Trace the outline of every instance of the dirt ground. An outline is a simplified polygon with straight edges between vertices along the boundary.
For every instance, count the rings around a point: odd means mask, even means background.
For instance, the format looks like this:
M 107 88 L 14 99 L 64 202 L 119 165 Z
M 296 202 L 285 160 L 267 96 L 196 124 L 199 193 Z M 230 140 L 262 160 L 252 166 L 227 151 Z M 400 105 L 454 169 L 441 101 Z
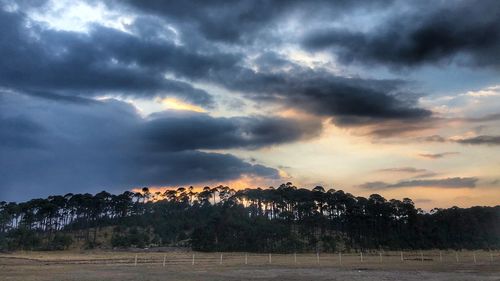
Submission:
M 0 280 L 79 280 L 177 280 L 181 281 L 278 280 L 310 281 L 315 280 L 352 280 L 356 281 L 395 280 L 414 280 L 487 281 L 491 280 L 500 281 L 500 254 L 485 252 L 444 252 L 404 253 L 403 262 L 399 253 L 365 253 L 362 259 L 359 254 L 345 254 L 341 257 L 337 254 L 317 254 L 279 255 L 254 254 L 236 253 L 222 253 L 222 262 L 220 253 L 170 252 L 166 253 L 122 252 L 32 252 L 25 253 L 0 254 Z

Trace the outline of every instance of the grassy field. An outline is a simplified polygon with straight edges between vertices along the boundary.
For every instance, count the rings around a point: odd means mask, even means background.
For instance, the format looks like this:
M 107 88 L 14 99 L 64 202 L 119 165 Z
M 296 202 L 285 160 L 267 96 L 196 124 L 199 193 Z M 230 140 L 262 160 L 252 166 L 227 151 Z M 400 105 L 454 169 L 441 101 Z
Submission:
M 404 252 L 402 261 L 400 252 L 378 252 L 364 253 L 362 259 L 360 253 L 342 254 L 296 254 L 280 255 L 233 253 L 196 253 L 179 251 L 159 252 L 133 252 L 111 251 L 67 252 L 19 252 L 0 255 L 0 280 L 165 280 L 216 280 L 220 281 L 231 280 L 385 280 L 500 280 L 500 252 L 442 251 Z

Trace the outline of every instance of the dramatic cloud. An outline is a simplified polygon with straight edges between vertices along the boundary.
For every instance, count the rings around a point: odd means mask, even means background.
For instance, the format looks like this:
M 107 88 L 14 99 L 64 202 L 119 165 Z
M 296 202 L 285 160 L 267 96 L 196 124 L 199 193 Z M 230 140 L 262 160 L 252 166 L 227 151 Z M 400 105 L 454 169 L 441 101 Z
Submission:
M 175 25 L 183 31 L 187 31 L 191 34 L 196 34 L 209 40 L 233 44 L 248 44 L 258 39 L 260 34 L 268 39 L 275 41 L 278 39 L 268 37 L 271 29 L 280 27 L 292 16 L 301 16 L 301 18 L 309 18 L 320 15 L 326 18 L 331 17 L 347 12 L 359 9 L 367 9 L 379 6 L 382 7 L 386 4 L 393 2 L 384 0 L 376 1 L 319 1 L 305 2 L 293 0 L 289 1 L 270 0 L 258 1 L 241 0 L 233 1 L 208 1 L 189 0 L 177 2 L 165 1 L 133 0 L 109 2 L 107 4 L 113 3 L 115 7 L 122 7 L 125 2 L 133 10 L 138 10 L 148 14 L 154 14 Z
M 418 95 L 406 89 L 406 81 L 353 78 L 335 75 L 322 69 L 312 70 L 281 58 L 277 54 L 269 53 L 256 59 L 258 71 L 248 65 L 248 56 L 242 53 L 219 48 L 212 43 L 206 42 L 196 45 L 177 44 L 175 36 L 165 38 L 157 34 L 162 27 L 160 23 L 139 18 L 129 26 L 133 34 L 97 25 L 92 26 L 87 34 L 51 30 L 19 13 L 3 12 L 2 22 L 5 35 L 0 48 L 6 57 L 0 64 L 0 82 L 3 86 L 34 94 L 48 96 L 55 93 L 62 95 L 103 95 L 110 94 L 143 97 L 173 95 L 198 105 L 209 107 L 213 104 L 213 97 L 206 92 L 193 86 L 189 81 L 213 83 L 243 94 L 248 98 L 263 103 L 273 103 L 283 106 L 297 108 L 319 116 L 334 117 L 335 122 L 344 125 L 384 122 L 388 120 L 419 120 L 429 118 L 431 112 L 418 106 Z M 288 65 L 284 70 L 278 67 L 278 71 L 265 65 L 279 66 L 279 61 Z M 169 73 L 188 82 L 165 78 Z
M 321 123 L 316 120 L 299 120 L 280 118 L 258 117 L 213 118 L 206 114 L 187 112 L 166 112 L 152 115 L 144 128 L 144 134 L 154 148 L 158 149 L 172 151 L 195 149 L 217 149 L 240 148 L 256 148 L 306 139 L 318 136 L 322 128 Z
M 190 58 L 192 65 L 183 64 L 179 65 L 178 61 L 189 55 L 178 49 L 171 43 L 150 41 L 116 30 L 97 26 L 88 34 L 50 30 L 19 13 L 11 13 L 0 10 L 0 24 L 3 36 L 0 46 L 3 58 L 0 62 L 0 85 L 34 94 L 43 95 L 47 92 L 69 95 L 91 94 L 95 95 L 112 94 L 149 97 L 169 95 L 177 96 L 196 104 L 210 106 L 213 100 L 209 94 L 186 83 L 164 78 L 166 67 L 158 68 L 157 64 L 175 67 L 177 71 L 195 73 L 202 70 L 206 60 L 201 56 L 192 55 Z
M 321 71 L 313 71 L 297 67 L 286 72 L 278 73 L 257 72 L 247 69 L 241 69 L 237 72 L 225 73 L 221 82 L 228 88 L 243 92 L 253 99 L 263 101 L 284 103 L 288 106 L 298 108 L 321 116 L 335 116 L 335 123 L 348 126 L 395 120 L 418 120 L 427 118 L 431 116 L 431 111 L 417 107 L 417 95 L 410 92 L 404 92 L 404 81 L 390 80 L 381 80 L 354 78 L 348 78 L 337 76 Z
M 497 15 L 500 11 L 500 2 L 493 0 L 488 0 L 479 2 L 471 1 L 447 2 L 419 2 L 401 11 L 396 11 L 385 21 L 369 31 L 354 31 L 343 28 L 320 28 L 316 32 L 307 34 L 304 40 L 304 46 L 311 50 L 332 49 L 341 61 L 348 63 L 354 61 L 364 63 L 376 63 L 400 67 L 406 67 L 428 63 L 434 64 L 455 59 L 478 65 L 500 66 L 500 19 Z
M 479 136 L 469 138 L 459 139 L 453 140 L 456 142 L 461 144 L 478 145 L 500 145 L 500 136 L 481 135 Z
M 362 152 L 352 160 L 373 158 L 363 153 L 377 144 L 375 165 L 387 165 L 387 161 L 376 157 L 390 157 L 418 141 L 419 148 L 411 147 L 407 151 L 441 151 L 436 146 L 464 144 L 497 144 L 499 114 L 495 108 L 499 82 L 495 75 L 500 64 L 499 3 L 493 0 L 471 1 L 408 2 L 389 0 L 361 1 L 312 1 L 244 0 L 230 1 L 76 0 L 0 1 L 0 53 L 0 197 L 11 198 L 21 189 L 34 196 L 75 191 L 115 190 L 138 186 L 191 184 L 247 178 L 277 180 L 280 171 L 256 163 L 272 163 L 276 167 L 288 166 L 292 177 L 313 182 L 331 182 L 332 178 L 309 179 L 310 175 L 330 174 L 324 171 L 312 172 L 308 168 L 320 166 L 329 170 L 346 163 L 339 156 L 326 154 L 363 144 Z M 384 169 L 389 182 L 397 182 L 397 176 L 404 176 L 408 181 L 390 185 L 384 182 L 369 184 L 381 187 L 419 184 L 426 186 L 437 173 L 412 167 L 413 163 L 398 162 L 403 168 Z M 421 153 L 425 159 L 439 159 L 459 152 Z M 314 139 L 315 153 L 326 153 L 324 158 L 313 155 L 306 142 Z M 461 169 L 468 164 L 461 156 L 455 165 Z M 338 178 L 353 178 L 346 168 Z M 367 162 L 353 165 L 353 169 L 367 167 Z M 181 112 L 164 108 L 194 110 Z M 382 66 L 405 71 L 388 71 Z M 459 140 L 449 136 L 467 136 Z
M 450 188 L 472 188 L 476 187 L 476 183 L 478 179 L 474 177 L 453 177 L 455 178 L 435 179 L 409 180 L 405 181 L 401 181 L 395 184 L 391 184 L 379 181 L 375 182 L 369 182 L 359 185 L 360 188 L 369 189 L 388 189 L 410 187 L 427 187 Z
M 115 190 L 145 185 L 165 185 L 192 184 L 213 181 L 235 180 L 244 175 L 274 179 L 280 178 L 277 170 L 257 164 L 250 164 L 230 154 L 202 152 L 198 149 L 252 148 L 295 141 L 315 136 L 321 129 L 321 123 L 280 118 L 257 117 L 213 118 L 206 114 L 181 112 L 166 112 L 142 118 L 131 105 L 115 100 L 76 102 L 44 99 L 4 92 L 0 97 L 0 173 L 1 199 L 11 198 L 21 189 L 32 196 L 38 196 L 64 192 L 95 191 L 104 188 Z
M 420 153 L 419 156 L 430 159 L 438 159 L 446 157 L 446 156 L 457 155 L 460 153 L 458 152 L 444 152 L 442 153 L 434 153 L 436 154 L 430 153 Z

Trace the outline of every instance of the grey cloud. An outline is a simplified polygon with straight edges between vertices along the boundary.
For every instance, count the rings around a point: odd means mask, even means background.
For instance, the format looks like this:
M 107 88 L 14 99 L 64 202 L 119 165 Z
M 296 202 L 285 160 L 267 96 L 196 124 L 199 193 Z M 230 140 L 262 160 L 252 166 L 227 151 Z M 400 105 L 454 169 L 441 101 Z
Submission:
M 0 146 L 3 147 L 28 148 L 33 148 L 40 147 L 40 142 L 39 137 L 43 134 L 44 130 L 43 126 L 32 120 L 23 117 L 17 116 L 13 116 L 5 117 L 0 115 Z
M 208 40 L 230 44 L 248 44 L 253 42 L 261 35 L 265 35 L 280 23 L 284 21 L 291 15 L 301 14 L 303 18 L 322 17 L 331 17 L 355 10 L 360 8 L 367 9 L 375 7 L 381 7 L 392 2 L 387 0 L 367 1 L 310 1 L 306 2 L 293 0 L 288 1 L 270 0 L 263 0 L 253 1 L 249 0 L 225 1 L 201 1 L 197 0 L 175 1 L 126 0 L 128 1 L 107 1 L 106 3 L 114 8 L 126 6 L 135 11 L 157 15 L 174 24 L 183 31 L 188 30 L 191 34 L 195 34 Z
M 191 81 L 214 83 L 233 91 L 241 92 L 248 98 L 264 103 L 273 103 L 303 110 L 320 116 L 333 117 L 336 123 L 347 126 L 396 120 L 417 121 L 430 118 L 432 112 L 418 106 L 418 95 L 407 90 L 405 81 L 350 78 L 335 75 L 323 70 L 312 70 L 297 65 L 269 52 L 256 61 L 263 67 L 258 72 L 246 67 L 244 54 L 229 51 L 207 42 L 197 47 L 176 44 L 155 35 L 154 24 L 138 20 L 136 35 L 96 25 L 86 34 L 49 30 L 33 22 L 29 31 L 22 22 L 28 20 L 20 14 L 2 12 L 6 38 L 0 46 L 7 58 L 0 63 L 0 82 L 3 86 L 38 95 L 49 92 L 60 96 L 111 93 L 136 96 L 176 95 L 190 102 L 205 106 L 212 105 L 212 97 L 206 92 L 191 85 Z M 164 73 L 171 73 L 187 82 L 165 78 Z M 288 64 L 287 71 L 273 69 L 272 65 Z M 38 39 L 34 41 L 30 34 L 34 34 Z
M 181 112 L 165 112 L 161 114 L 154 114 L 143 128 L 144 134 L 154 148 L 162 150 L 212 149 L 245 148 L 256 148 L 308 139 L 318 136 L 323 128 L 319 120 L 304 120 L 257 116 L 249 117 L 215 118 L 203 113 Z
M 271 117 L 253 120 L 249 117 L 244 121 L 249 123 L 247 132 L 231 132 L 235 127 L 230 127 L 226 133 L 215 136 L 211 139 L 204 139 L 208 134 L 200 135 L 195 132 L 203 127 L 183 128 L 188 124 L 195 124 L 199 121 L 190 119 L 202 118 L 210 128 L 223 127 L 236 121 L 203 116 L 179 115 L 172 114 L 150 119 L 140 117 L 133 107 L 126 103 L 114 100 L 94 101 L 87 103 L 68 103 L 3 92 L 0 96 L 0 137 L 0 185 L 2 189 L 0 199 L 5 200 L 19 199 L 20 196 L 45 196 L 51 193 L 75 192 L 84 190 L 90 192 L 98 191 L 103 188 L 118 191 L 122 189 L 146 185 L 164 185 L 193 184 L 211 181 L 222 181 L 236 179 L 244 175 L 276 179 L 280 177 L 276 169 L 257 164 L 248 163 L 230 154 L 201 151 L 197 149 L 212 148 L 217 141 L 223 142 L 216 148 L 228 148 L 234 145 L 223 139 L 228 135 L 232 135 L 234 140 L 240 141 L 239 147 L 254 147 L 270 143 L 289 142 L 294 140 L 279 135 L 275 140 L 268 129 L 273 129 L 276 124 L 288 124 L 290 130 L 300 130 L 300 123 L 295 128 L 292 121 L 287 121 L 279 118 L 273 121 Z M 157 144 L 151 145 L 151 134 L 161 136 L 166 143 L 159 143 L 163 139 L 153 139 Z M 156 125 L 160 117 L 162 122 L 171 123 L 167 128 Z M 183 140 L 187 142 L 188 146 L 176 146 Z M 295 138 L 303 138 L 304 134 L 296 133 Z M 243 141 L 247 133 L 248 139 Z M 25 192 L 19 193 L 20 188 Z
M 375 181 L 373 182 L 367 182 L 357 186 L 364 189 L 383 189 L 387 187 L 388 185 L 388 183 L 380 181 Z
M 40 93 L 49 92 L 65 95 L 71 95 L 113 93 L 132 96 L 160 96 L 168 94 L 180 97 L 193 103 L 208 106 L 212 105 L 212 97 L 203 90 L 195 88 L 187 83 L 175 80 L 166 79 L 161 69 L 157 68 L 157 63 L 164 63 L 181 71 L 198 71 L 206 60 L 201 56 L 194 55 L 192 63 L 197 65 L 176 65 L 176 60 L 188 55 L 171 44 L 150 42 L 116 30 L 95 26 L 89 35 L 79 33 L 50 30 L 35 22 L 30 21 L 30 28 L 27 27 L 28 18 L 22 14 L 2 11 L 0 13 L 0 24 L 3 36 L 0 46 L 4 58 L 0 61 L 0 82 L 2 86 L 24 91 Z
M 354 125 L 379 122 L 389 120 L 417 120 L 429 118 L 432 113 L 428 110 L 417 107 L 417 94 L 404 91 L 404 82 L 396 80 L 384 80 L 352 78 L 337 76 L 321 71 L 313 71 L 297 67 L 284 73 L 255 72 L 248 69 L 216 74 L 221 76 L 213 78 L 218 80 L 228 88 L 243 92 L 252 99 L 270 102 L 279 102 L 291 107 L 296 107 L 321 116 L 336 116 L 335 121 L 341 124 Z
M 481 135 L 474 137 L 461 139 L 453 140 L 454 141 L 461 144 L 476 145 L 500 145 L 500 136 L 490 135 Z
M 439 135 L 431 135 L 433 136 L 429 136 L 421 138 L 420 139 L 421 141 L 432 142 L 446 142 L 447 140 L 443 137 Z
M 446 157 L 446 156 L 457 155 L 460 153 L 458 152 L 445 152 L 441 153 L 420 153 L 419 156 L 430 159 L 438 159 Z
M 446 63 L 452 60 L 466 60 L 470 64 L 483 66 L 488 65 L 495 67 L 500 66 L 500 32 L 498 28 L 500 21 L 498 14 L 500 10 L 500 2 L 493 0 L 484 1 L 434 2 L 417 2 L 406 5 L 404 12 L 393 12 L 386 21 L 368 32 L 349 31 L 345 29 L 333 28 L 321 28 L 314 32 L 307 34 L 303 44 L 307 48 L 311 50 L 332 49 L 342 62 L 349 63 L 353 61 L 367 64 L 376 63 L 400 68 L 426 64 Z
M 426 169 L 421 169 L 413 167 L 397 167 L 393 168 L 378 169 L 377 172 L 401 173 L 410 174 L 417 174 L 411 177 L 413 178 L 427 178 L 435 176 L 439 174 L 434 172 Z
M 427 170 L 425 169 L 420 169 L 412 167 L 398 167 L 396 168 L 387 168 L 378 170 L 378 171 L 383 172 L 396 172 L 413 173 L 418 173 L 427 172 Z
M 480 117 L 474 117 L 462 119 L 463 120 L 467 122 L 483 122 L 496 121 L 500 120 L 500 113 L 496 113 L 492 114 L 488 114 L 484 116 Z
M 411 180 L 401 181 L 397 183 L 393 184 L 382 182 L 369 182 L 359 185 L 360 188 L 369 189 L 388 189 L 410 187 L 428 187 L 451 188 L 475 188 L 478 178 L 472 177 L 452 177 L 454 178 L 435 179 L 431 179 Z

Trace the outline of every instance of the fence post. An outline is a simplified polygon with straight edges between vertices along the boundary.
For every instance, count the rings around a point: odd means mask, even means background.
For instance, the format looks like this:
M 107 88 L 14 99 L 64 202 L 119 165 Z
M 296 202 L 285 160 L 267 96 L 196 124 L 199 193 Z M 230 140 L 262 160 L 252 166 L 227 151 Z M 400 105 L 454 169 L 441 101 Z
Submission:
M 401 261 L 404 262 L 404 260 L 403 251 L 400 251 Z
M 457 251 L 455 251 L 456 262 L 458 263 L 459 261 L 459 259 Z
M 249 264 L 248 263 L 248 255 L 249 254 L 245 253 L 245 265 Z
M 317 255 L 317 263 L 320 264 L 320 258 L 319 253 L 318 251 L 316 257 Z
M 137 258 L 138 260 L 137 254 L 135 255 L 134 266 L 137 266 Z
M 269 254 L 269 264 L 273 263 L 272 262 L 272 257 L 270 252 Z
M 421 257 L 421 261 L 423 264 L 424 260 L 423 253 L 424 252 L 420 251 Z
M 193 252 L 192 257 L 192 265 L 196 264 L 195 263 L 195 255 Z
M 444 261 L 443 260 L 442 256 L 442 252 L 440 250 L 439 252 L 440 258 L 440 262 Z
M 473 252 L 473 256 L 474 264 L 476 264 L 476 256 L 475 252 Z
M 379 259 L 382 264 L 382 254 L 383 253 L 379 252 Z
M 361 249 L 360 254 L 360 261 L 363 262 L 363 254 Z
M 297 256 L 295 251 L 294 254 L 294 264 L 297 264 Z
M 219 264 L 222 265 L 223 258 L 223 254 L 221 252 L 220 257 L 220 259 Z
M 491 249 L 490 251 L 490 262 L 493 262 L 493 254 L 491 253 Z
M 339 252 L 339 262 L 341 266 L 342 264 L 342 254 L 343 253 Z
M 164 256 L 163 263 L 163 267 L 165 267 L 166 263 L 166 253 Z

